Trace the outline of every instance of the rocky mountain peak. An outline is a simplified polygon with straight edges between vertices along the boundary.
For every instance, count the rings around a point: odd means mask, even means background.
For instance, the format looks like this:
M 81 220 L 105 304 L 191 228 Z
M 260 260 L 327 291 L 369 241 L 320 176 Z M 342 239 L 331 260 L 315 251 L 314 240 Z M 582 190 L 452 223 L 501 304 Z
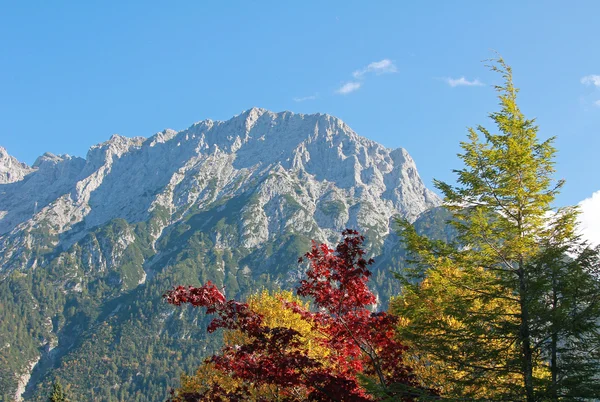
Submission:
M 26 164 L 19 161 L 8 153 L 4 147 L 0 146 L 0 184 L 13 183 L 22 180 L 27 174 L 31 173 L 34 169 L 30 167 Z
M 164 143 L 170 140 L 176 136 L 178 132 L 174 130 L 170 129 L 166 129 L 162 131 L 157 133 L 148 139 L 149 142 L 150 140 L 149 146 L 153 146 L 159 143 Z
M 38 168 L 41 166 L 47 164 L 54 165 L 63 161 L 66 159 L 70 159 L 71 158 L 68 154 L 62 155 L 56 155 L 52 153 L 48 152 L 47 152 L 37 158 L 33 165 L 34 168 Z
M 37 159 L 34 169 L 22 167 L 22 172 L 31 172 L 30 179 L 0 193 L 0 210 L 6 211 L 0 221 L 0 234 L 10 230 L 16 237 L 25 227 L 34 228 L 43 222 L 59 235 L 77 239 L 91 229 L 119 217 L 133 223 L 147 220 L 157 208 L 166 211 L 171 223 L 185 218 L 189 211 L 202 210 L 229 199 L 254 194 L 254 204 L 245 206 L 248 215 L 240 216 L 241 242 L 254 248 L 291 228 L 323 240 L 332 239 L 345 227 L 389 233 L 391 217 L 399 215 L 413 220 L 422 212 L 440 203 L 439 197 L 425 187 L 409 154 L 403 149 L 392 150 L 358 135 L 340 119 L 326 114 L 297 114 L 286 111 L 277 113 L 254 107 L 226 121 L 205 120 L 179 132 L 167 129 L 148 138 L 114 135 L 107 141 L 91 147 L 85 159 L 47 153 Z M 0 235 L 0 243 L 9 241 Z M 80 232 L 73 234 L 74 226 Z

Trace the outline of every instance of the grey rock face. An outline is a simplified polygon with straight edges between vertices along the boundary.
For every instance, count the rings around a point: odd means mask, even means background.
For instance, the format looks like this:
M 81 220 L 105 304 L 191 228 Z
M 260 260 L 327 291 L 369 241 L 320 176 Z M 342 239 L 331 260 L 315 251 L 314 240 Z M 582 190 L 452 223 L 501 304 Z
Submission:
M 253 195 L 243 209 L 243 219 L 239 222 L 241 238 L 221 240 L 250 248 L 259 247 L 264 242 L 286 231 L 302 233 L 323 241 L 334 241 L 344 227 L 352 227 L 363 231 L 372 230 L 383 236 L 389 233 L 390 217 L 398 215 L 414 220 L 421 212 L 440 204 L 439 198 L 425 187 L 418 175 L 414 161 L 404 149 L 391 150 L 358 135 L 342 121 L 329 115 L 304 115 L 287 112 L 275 113 L 254 107 L 227 121 L 202 121 L 181 132 L 166 130 L 149 138 L 126 138 L 116 134 L 104 143 L 91 147 L 85 159 L 45 154 L 30 168 L 0 151 L 0 270 L 25 269 L 34 262 L 27 258 L 15 259 L 18 255 L 38 246 L 39 238 L 30 234 L 40 230 L 52 239 L 50 246 L 66 248 L 93 228 L 120 217 L 131 223 L 145 221 L 157 207 L 168 212 L 168 225 L 177 222 L 192 209 L 201 210 L 214 203 L 245 193 Z
M 0 184 L 10 183 L 22 180 L 27 174 L 31 173 L 34 169 L 19 161 L 15 158 L 9 155 L 5 148 L 0 146 Z

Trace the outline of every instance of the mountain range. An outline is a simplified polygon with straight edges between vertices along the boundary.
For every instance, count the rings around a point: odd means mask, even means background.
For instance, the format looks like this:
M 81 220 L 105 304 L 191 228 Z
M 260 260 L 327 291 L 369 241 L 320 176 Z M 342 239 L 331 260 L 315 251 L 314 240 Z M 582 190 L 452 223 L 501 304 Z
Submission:
M 296 258 L 308 250 L 311 240 L 335 244 L 344 228 L 355 228 L 365 235 L 367 251 L 374 259 L 372 287 L 379 297 L 381 309 L 400 287 L 389 271 L 402 269 L 403 249 L 394 229 L 395 218 L 400 217 L 415 221 L 420 230 L 442 237 L 446 231 L 439 197 L 424 185 L 407 150 L 390 149 L 358 135 L 340 119 L 324 114 L 306 115 L 252 108 L 226 121 L 203 120 L 180 132 L 168 129 L 147 138 L 113 135 L 108 141 L 91 147 L 85 158 L 45 153 L 29 167 L 0 148 L 0 350 L 0 401 L 25 400 L 43 401 L 55 380 L 65 383 L 74 400 L 129 401 L 157 401 L 165 399 L 169 387 L 177 385 L 181 372 L 191 373 L 204 357 L 219 348 L 218 336 L 206 337 L 206 316 L 193 309 L 175 309 L 162 302 L 161 295 L 175 284 L 197 285 L 209 280 L 224 288 L 228 298 L 242 298 L 261 289 L 293 288 L 303 271 Z

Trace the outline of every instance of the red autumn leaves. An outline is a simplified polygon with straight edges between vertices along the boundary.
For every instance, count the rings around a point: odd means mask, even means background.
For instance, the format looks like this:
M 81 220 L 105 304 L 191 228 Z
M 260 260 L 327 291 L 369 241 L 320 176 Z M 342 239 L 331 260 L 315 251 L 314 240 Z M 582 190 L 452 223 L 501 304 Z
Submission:
M 377 301 L 374 295 L 368 288 L 369 266 L 373 261 L 364 259 L 363 238 L 354 230 L 345 230 L 343 239 L 334 250 L 323 244 L 319 245 L 313 242 L 312 250 L 299 260 L 309 262 L 309 268 L 297 291 L 298 295 L 312 300 L 314 312 L 296 303 L 282 300 L 282 308 L 290 309 L 312 325 L 313 329 L 319 332 L 319 346 L 328 352 L 318 358 L 309 356 L 305 342 L 297 331 L 291 328 L 269 327 L 263 324 L 262 316 L 249 308 L 248 304 L 225 299 L 224 295 L 210 282 L 198 288 L 180 286 L 163 295 L 168 302 L 177 306 L 188 303 L 197 307 L 205 307 L 207 314 L 216 314 L 208 329 L 210 333 L 220 328 L 239 331 L 246 335 L 250 342 L 223 348 L 220 354 L 207 359 L 223 374 L 237 380 L 234 387 L 225 390 L 217 383 L 199 393 L 179 394 L 176 400 L 187 401 L 209 400 L 234 401 L 248 400 L 252 389 L 263 386 L 276 390 L 277 395 L 253 396 L 254 400 L 366 401 L 380 399 L 366 392 L 364 385 L 368 383 L 379 391 L 372 393 L 402 400 L 411 400 L 426 391 L 419 387 L 409 367 L 403 364 L 402 353 L 407 348 L 394 339 L 395 317 L 383 312 L 373 314 L 369 308 Z

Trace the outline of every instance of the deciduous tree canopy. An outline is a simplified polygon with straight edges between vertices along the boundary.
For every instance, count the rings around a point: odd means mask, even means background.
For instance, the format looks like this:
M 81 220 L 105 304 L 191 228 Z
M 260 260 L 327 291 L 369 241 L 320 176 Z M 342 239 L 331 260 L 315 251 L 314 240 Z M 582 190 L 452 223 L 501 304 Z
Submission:
M 385 397 L 400 400 L 411 400 L 427 391 L 420 387 L 411 369 L 402 362 L 406 347 L 394 339 L 395 317 L 385 313 L 372 313 L 369 307 L 377 300 L 367 285 L 370 274 L 367 266 L 373 262 L 365 260 L 361 246 L 364 239 L 355 231 L 345 230 L 343 240 L 334 250 L 325 245 L 313 243 L 312 250 L 304 256 L 310 267 L 298 289 L 298 295 L 313 300 L 315 311 L 311 311 L 307 305 L 289 297 L 278 297 L 279 307 L 269 298 L 260 306 L 256 299 L 243 303 L 225 299 L 222 292 L 209 282 L 200 288 L 178 286 L 165 295 L 167 301 L 173 305 L 190 304 L 207 308 L 207 313 L 217 315 L 208 328 L 211 332 L 220 328 L 228 330 L 231 338 L 220 354 L 208 359 L 206 364 L 231 378 L 232 382 L 209 381 L 193 392 L 183 390 L 174 396 L 174 400 L 272 400 L 275 396 L 278 400 L 367 401 L 375 399 L 360 385 L 364 383 L 377 384 L 379 393 Z M 258 312 L 266 305 L 272 306 L 266 310 L 281 310 L 274 314 L 262 314 Z M 293 320 L 287 323 L 278 319 L 287 315 Z M 255 391 L 269 389 L 269 394 Z M 240 344 L 235 343 L 234 339 L 241 339 Z

